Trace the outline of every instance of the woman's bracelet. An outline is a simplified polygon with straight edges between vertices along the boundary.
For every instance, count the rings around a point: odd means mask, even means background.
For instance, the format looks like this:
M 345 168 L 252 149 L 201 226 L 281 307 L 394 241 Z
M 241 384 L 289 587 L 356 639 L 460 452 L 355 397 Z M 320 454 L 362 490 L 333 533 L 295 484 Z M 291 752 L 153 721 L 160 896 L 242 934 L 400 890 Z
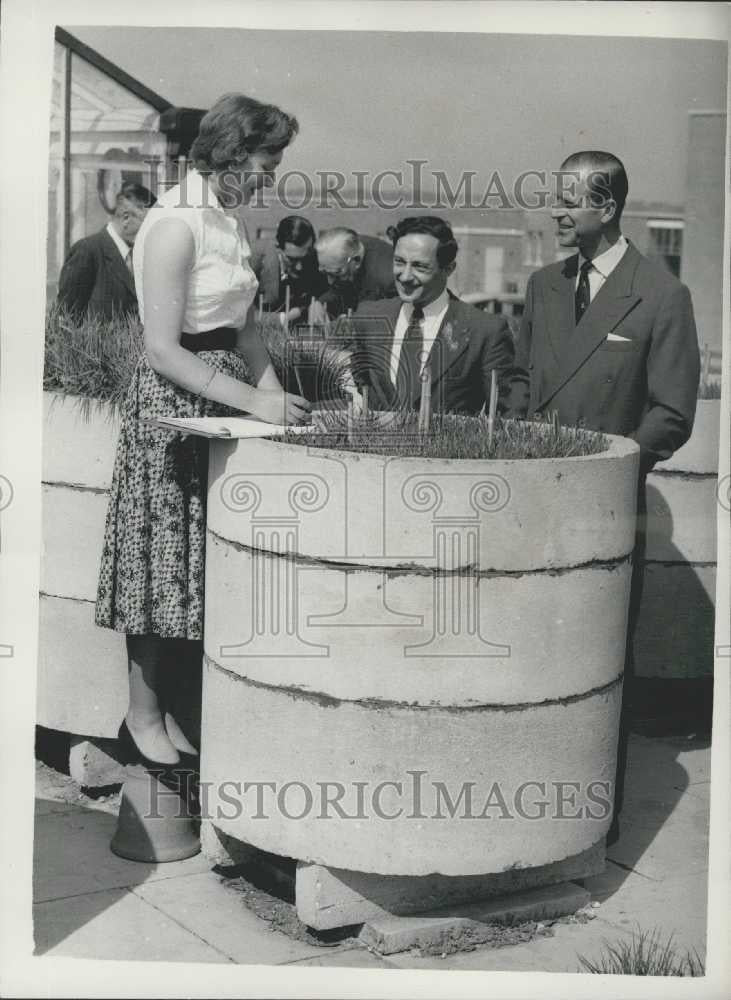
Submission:
M 197 394 L 197 395 L 202 397 L 211 384 L 213 380 L 218 373 L 216 369 L 213 369 L 210 375 L 202 387 Z

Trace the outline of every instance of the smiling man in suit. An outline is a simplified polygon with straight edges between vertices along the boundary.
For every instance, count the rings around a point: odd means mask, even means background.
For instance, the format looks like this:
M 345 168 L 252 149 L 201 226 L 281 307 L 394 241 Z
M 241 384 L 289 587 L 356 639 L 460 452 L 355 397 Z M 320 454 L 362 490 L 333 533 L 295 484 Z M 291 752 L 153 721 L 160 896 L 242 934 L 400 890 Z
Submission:
M 515 372 L 513 342 L 507 321 L 503 317 L 491 316 L 453 297 L 446 287 L 454 268 L 458 247 L 449 224 L 434 216 L 406 217 L 387 232 L 393 244 L 393 275 L 398 298 L 360 303 L 354 319 L 358 343 L 356 375 L 371 385 L 373 405 L 382 409 L 419 407 L 422 388 L 421 376 L 427 364 L 429 369 L 432 412 L 478 413 L 489 400 L 492 369 L 497 370 L 499 391 L 499 412 L 507 412 L 507 398 Z
M 630 604 L 623 707 L 615 795 L 615 815 L 607 843 L 617 840 L 619 811 L 622 803 L 629 715 L 628 693 L 633 672 L 632 639 L 640 604 L 646 529 L 645 477 L 656 462 L 670 457 L 691 435 L 700 371 L 698 342 L 689 290 L 660 264 L 647 259 L 621 234 L 620 219 L 629 188 L 622 161 L 608 152 L 580 151 L 565 160 L 559 173 L 562 188 L 552 213 L 560 246 L 578 252 L 531 275 L 516 356 L 530 374 L 530 413 L 557 411 L 560 422 L 629 437 L 640 446 L 637 533 Z
M 77 321 L 88 315 L 107 320 L 126 314 L 137 314 L 137 300 L 132 269 L 132 250 L 136 235 L 148 210 L 156 199 L 148 189 L 136 183 L 128 182 L 122 186 L 117 197 L 113 217 L 101 231 L 78 241 L 72 246 L 60 274 L 57 300 L 59 305 L 69 311 Z

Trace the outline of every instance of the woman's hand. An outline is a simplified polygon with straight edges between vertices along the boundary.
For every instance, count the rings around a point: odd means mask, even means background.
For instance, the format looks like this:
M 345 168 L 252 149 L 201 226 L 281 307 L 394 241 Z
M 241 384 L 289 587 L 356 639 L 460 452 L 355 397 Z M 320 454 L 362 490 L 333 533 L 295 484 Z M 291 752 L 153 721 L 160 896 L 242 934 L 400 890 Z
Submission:
M 281 389 L 257 389 L 254 402 L 250 410 L 251 413 L 260 419 L 270 423 L 289 425 L 307 423 L 310 419 L 311 404 L 304 398 L 288 393 Z

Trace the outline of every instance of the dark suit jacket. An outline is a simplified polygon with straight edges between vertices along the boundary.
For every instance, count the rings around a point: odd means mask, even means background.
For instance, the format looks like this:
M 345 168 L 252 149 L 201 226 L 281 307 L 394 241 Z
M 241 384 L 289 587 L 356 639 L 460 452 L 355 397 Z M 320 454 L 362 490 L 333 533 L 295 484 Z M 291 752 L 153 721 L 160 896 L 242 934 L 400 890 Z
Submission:
M 326 304 L 329 315 L 333 318 L 347 313 L 348 309 L 355 310 L 361 301 L 374 301 L 397 297 L 393 274 L 393 249 L 390 244 L 378 238 L 360 234 L 359 238 L 364 248 L 364 256 L 360 271 L 353 283 L 339 287 L 327 287 L 320 296 L 320 301 Z
M 259 282 L 259 292 L 263 297 L 266 310 L 273 311 L 283 309 L 286 301 L 286 282 L 282 281 L 280 260 L 278 250 L 274 242 L 260 243 L 252 251 L 251 265 Z M 316 253 L 313 252 L 304 267 L 300 279 L 290 284 L 290 307 L 307 308 L 312 296 L 318 299 L 327 287 L 327 280 L 318 270 Z
M 630 437 L 641 446 L 641 472 L 647 472 L 657 460 L 666 459 L 689 438 L 692 429 L 699 378 L 699 350 L 689 290 L 662 266 L 643 257 L 631 243 L 622 259 L 597 294 L 577 327 L 574 318 L 574 300 L 578 255 L 553 264 L 533 274 L 528 283 L 524 315 L 518 341 L 517 362 L 530 373 L 530 413 L 557 410 L 560 422 Z M 626 340 L 607 340 L 609 332 Z
M 448 308 L 430 354 L 432 412 L 458 412 L 476 415 L 489 400 L 492 368 L 498 370 L 499 412 L 509 411 L 508 399 L 512 381 L 516 376 L 513 341 L 505 318 L 485 314 L 472 306 L 450 296 Z M 370 302 L 362 302 L 354 316 L 356 343 L 356 373 L 373 388 L 373 404 L 375 408 L 388 409 L 393 403 L 396 393 L 390 378 L 390 367 L 394 333 L 402 303 L 399 298 Z
M 71 248 L 60 273 L 57 302 L 80 320 L 87 312 L 106 320 L 124 313 L 137 314 L 137 301 L 133 278 L 111 236 L 104 230 L 76 242 Z

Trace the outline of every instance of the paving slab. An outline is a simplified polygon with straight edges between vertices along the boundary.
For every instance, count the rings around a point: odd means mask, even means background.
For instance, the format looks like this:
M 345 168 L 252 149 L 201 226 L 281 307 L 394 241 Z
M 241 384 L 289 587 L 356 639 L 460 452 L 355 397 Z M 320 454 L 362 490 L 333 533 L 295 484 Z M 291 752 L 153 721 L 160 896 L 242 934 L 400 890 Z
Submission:
M 415 916 L 387 916 L 368 919 L 358 937 L 364 944 L 376 950 L 379 954 L 390 955 L 416 947 L 432 950 L 447 946 L 451 941 L 458 940 L 466 947 L 471 943 L 485 943 L 492 938 L 495 923 L 538 921 L 575 912 L 589 902 L 589 893 L 578 885 L 568 883 L 560 885 L 531 890 L 489 901 L 435 909 Z
M 36 819 L 34 838 L 34 901 L 39 902 L 93 892 L 103 889 L 122 888 L 140 884 L 150 880 L 174 878 L 210 870 L 210 863 L 201 855 L 182 861 L 155 865 L 129 861 L 111 854 L 109 845 L 116 828 L 116 818 L 108 813 L 76 807 L 73 811 L 41 815 Z
M 117 889 L 97 892 L 36 904 L 33 909 L 36 955 L 119 960 L 175 961 L 229 963 L 231 959 L 131 892 Z
M 620 819 L 620 840 L 609 848 L 607 854 L 608 860 L 618 863 L 656 880 L 663 880 L 677 872 L 692 873 L 702 876 L 708 870 L 708 809 L 706 803 L 694 796 L 685 796 L 683 802 L 678 804 L 660 823 L 651 813 L 651 803 L 646 804 L 644 809 L 631 812 L 629 806 Z M 632 815 L 632 821 L 626 820 L 624 815 Z
M 272 928 L 270 924 L 249 910 L 234 889 L 226 887 L 219 876 L 211 871 L 180 878 L 150 881 L 136 887 L 134 893 L 154 906 L 161 912 L 241 964 L 277 964 L 324 956 L 325 952 L 334 950 L 295 940 Z
M 389 956 L 389 961 L 400 969 L 423 970 L 433 969 L 471 971 L 510 971 L 581 972 L 578 954 L 594 959 L 600 953 L 603 941 L 631 940 L 631 932 L 611 926 L 598 918 L 583 924 L 554 924 L 552 936 L 541 936 L 527 942 L 500 948 L 479 948 L 473 951 L 447 955 L 443 958 L 434 955 L 424 956 L 413 953 L 404 953 Z
M 644 931 L 657 930 L 662 940 L 666 941 L 671 934 L 679 950 L 696 949 L 701 956 L 705 954 L 707 927 L 707 878 L 678 871 L 677 875 L 659 881 L 649 880 L 635 873 L 623 873 L 626 877 L 613 887 L 609 887 L 607 873 L 587 879 L 583 883 L 594 899 L 601 902 L 598 914 L 603 922 L 629 930 L 637 930 L 638 923 Z
M 392 962 L 363 948 L 357 948 L 342 951 L 338 951 L 333 954 L 326 954 L 313 958 L 298 960 L 292 964 L 298 967 L 344 967 L 367 968 L 397 968 Z

